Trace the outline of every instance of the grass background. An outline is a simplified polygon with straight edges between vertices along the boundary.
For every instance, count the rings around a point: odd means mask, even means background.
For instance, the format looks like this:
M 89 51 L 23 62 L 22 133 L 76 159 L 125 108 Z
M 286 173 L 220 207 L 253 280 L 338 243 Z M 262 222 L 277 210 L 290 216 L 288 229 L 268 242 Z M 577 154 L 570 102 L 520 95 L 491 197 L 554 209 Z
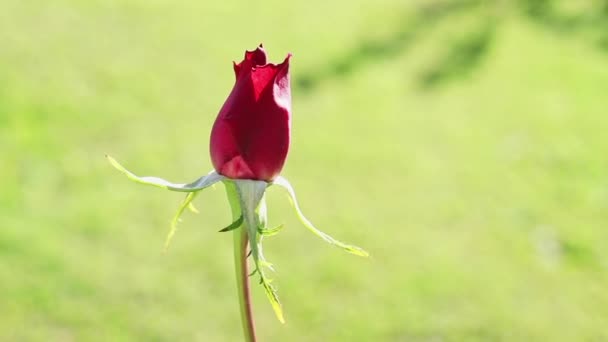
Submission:
M 166 231 L 182 195 L 134 185 L 109 167 L 103 156 L 107 151 L 135 172 L 188 182 L 211 169 L 207 140 L 213 120 L 234 82 L 231 62 L 262 41 L 275 62 L 293 52 L 293 143 L 284 175 L 292 181 L 305 213 L 322 229 L 339 239 L 365 247 L 373 255 L 369 261 L 353 257 L 325 244 L 301 227 L 281 190 L 270 190 L 270 224 L 286 223 L 286 230 L 265 242 L 266 257 L 279 269 L 275 279 L 286 313 L 287 325 L 277 323 L 260 287 L 253 287 L 258 333 L 262 341 L 371 341 L 608 340 L 608 183 L 607 168 L 608 4 L 604 1 L 319 1 L 215 2 L 151 0 L 27 1 L 7 0 L 0 7 L 0 341 L 233 341 L 241 338 L 231 256 L 232 236 L 216 233 L 231 220 L 223 188 L 206 191 L 196 199 L 201 215 L 186 214 L 168 254 L 161 253 Z

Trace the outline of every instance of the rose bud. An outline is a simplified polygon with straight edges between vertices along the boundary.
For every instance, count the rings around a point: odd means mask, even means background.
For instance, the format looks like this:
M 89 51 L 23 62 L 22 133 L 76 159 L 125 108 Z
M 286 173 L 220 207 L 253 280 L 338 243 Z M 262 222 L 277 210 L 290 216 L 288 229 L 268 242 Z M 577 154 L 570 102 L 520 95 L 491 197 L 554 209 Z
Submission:
M 291 95 L 289 77 L 289 54 L 281 64 L 267 63 L 267 55 L 261 44 L 255 51 L 247 51 L 242 62 L 234 65 L 236 81 L 232 90 L 215 121 L 211 132 L 210 147 L 211 160 L 216 171 L 227 178 L 271 181 L 278 176 L 284 164 L 289 149 L 291 118 Z
M 276 289 L 271 284 L 271 280 L 266 273 L 267 269 L 273 270 L 272 265 L 264 257 L 262 245 L 263 238 L 277 234 L 283 226 L 268 227 L 265 193 L 268 187 L 275 185 L 285 189 L 299 219 L 306 228 L 325 241 L 350 253 L 365 257 L 369 254 L 359 247 L 346 244 L 317 229 L 304 215 L 298 204 L 295 192 L 287 179 L 279 175 L 286 159 L 290 142 L 291 114 L 291 97 L 289 75 L 290 53 L 281 64 L 268 63 L 265 51 L 261 45 L 255 50 L 246 52 L 243 62 L 234 65 L 236 80 L 234 87 L 218 114 L 211 132 L 210 145 L 211 159 L 215 170 L 189 183 L 175 183 L 153 176 L 138 176 L 125 168 L 111 157 L 107 156 L 110 163 L 133 181 L 187 194 L 173 218 L 165 244 L 166 249 L 177 228 L 177 222 L 186 208 L 194 209 L 191 202 L 199 192 L 219 182 L 224 183 L 232 213 L 233 221 L 219 232 L 234 231 L 234 251 L 237 286 L 243 329 L 247 341 L 255 341 L 255 332 L 249 292 L 249 277 L 256 274 L 280 322 L 285 322 Z M 252 268 L 250 272 L 248 261 L 250 257 Z

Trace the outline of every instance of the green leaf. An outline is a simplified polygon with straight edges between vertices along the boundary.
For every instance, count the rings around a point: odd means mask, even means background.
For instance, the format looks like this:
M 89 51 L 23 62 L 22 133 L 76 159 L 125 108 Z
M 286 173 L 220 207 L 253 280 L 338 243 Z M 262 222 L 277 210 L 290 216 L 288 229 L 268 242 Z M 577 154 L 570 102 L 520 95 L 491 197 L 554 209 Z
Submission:
M 173 191 L 182 192 L 193 192 L 201 190 L 225 179 L 225 177 L 213 171 L 206 175 L 188 184 L 172 183 L 161 178 L 148 176 L 141 177 L 136 175 L 129 171 L 116 161 L 115 159 L 108 155 L 106 157 L 112 166 L 125 175 L 131 180 L 141 184 L 150 185 Z
M 313 224 L 305 217 L 300 208 L 294 191 L 290 183 L 283 177 L 278 176 L 272 183 L 282 187 L 287 190 L 289 197 L 291 203 L 294 208 L 299 219 L 305 227 L 313 233 L 327 242 L 331 244 L 341 248 L 350 253 L 365 257 L 369 257 L 369 253 L 359 247 L 351 245 L 346 244 L 337 240 L 336 240 L 327 234 L 315 228 Z
M 242 214 L 239 218 L 228 226 L 220 230 L 219 232 L 226 232 L 231 231 L 238 228 L 242 225 L 244 219 Z

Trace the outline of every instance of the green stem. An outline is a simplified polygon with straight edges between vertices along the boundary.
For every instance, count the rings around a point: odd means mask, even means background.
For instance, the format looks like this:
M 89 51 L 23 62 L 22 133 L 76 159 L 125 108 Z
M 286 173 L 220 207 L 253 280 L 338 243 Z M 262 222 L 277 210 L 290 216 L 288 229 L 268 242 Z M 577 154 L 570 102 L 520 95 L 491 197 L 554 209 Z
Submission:
M 247 253 L 248 241 L 247 230 L 244 224 L 233 231 L 234 237 L 234 255 L 236 279 L 242 327 L 244 333 L 245 341 L 252 342 L 256 341 L 255 329 L 252 308 L 249 284 L 249 275 L 247 263 Z M 239 219 L 241 215 L 241 211 L 240 204 L 236 187 L 233 182 L 228 181 L 224 182 L 233 217 L 233 222 Z

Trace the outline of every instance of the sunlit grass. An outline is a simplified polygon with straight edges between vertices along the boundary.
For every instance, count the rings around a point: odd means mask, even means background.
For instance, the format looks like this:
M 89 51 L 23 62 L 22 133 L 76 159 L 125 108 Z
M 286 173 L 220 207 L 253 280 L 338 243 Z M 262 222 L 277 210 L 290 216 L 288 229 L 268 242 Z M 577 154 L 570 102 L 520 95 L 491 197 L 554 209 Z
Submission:
M 220 2 L 115 1 L 63 1 L 50 3 L 13 1 L 0 5 L 0 229 L 0 340 L 173 340 L 232 341 L 240 338 L 230 236 L 216 233 L 232 221 L 222 186 L 199 195 L 195 203 L 201 214 L 186 213 L 167 255 L 162 253 L 165 236 L 183 195 L 131 184 L 108 165 L 103 155 L 108 152 L 136 171 L 186 183 L 211 170 L 207 144 L 211 125 L 233 82 L 231 61 L 241 58 L 242 51 L 263 41 L 274 61 L 293 52 L 294 113 L 292 149 L 284 172 L 297 190 L 301 207 L 320 230 L 370 251 L 370 260 L 351 257 L 321 242 L 301 227 L 282 191 L 269 191 L 270 225 L 286 224 L 281 233 L 266 240 L 265 255 L 279 271 L 275 276 L 288 324 L 278 325 L 260 287 L 253 290 L 261 340 L 294 341 L 510 340 L 606 340 L 605 318 L 608 314 L 608 230 L 608 194 L 605 90 L 608 82 L 607 54 L 595 44 L 594 35 L 562 33 L 522 15 L 515 9 L 471 8 L 428 22 L 397 52 L 367 55 L 351 66 L 344 61 L 362 51 L 362 41 L 384 41 L 414 22 L 416 10 L 396 1 L 342 3 L 319 1 L 263 5 Z M 430 87 L 420 86 L 426 72 L 440 68 L 456 42 L 485 24 L 483 14 L 501 13 L 488 45 L 474 65 L 456 68 Z M 297 83 L 314 73 L 314 85 Z

